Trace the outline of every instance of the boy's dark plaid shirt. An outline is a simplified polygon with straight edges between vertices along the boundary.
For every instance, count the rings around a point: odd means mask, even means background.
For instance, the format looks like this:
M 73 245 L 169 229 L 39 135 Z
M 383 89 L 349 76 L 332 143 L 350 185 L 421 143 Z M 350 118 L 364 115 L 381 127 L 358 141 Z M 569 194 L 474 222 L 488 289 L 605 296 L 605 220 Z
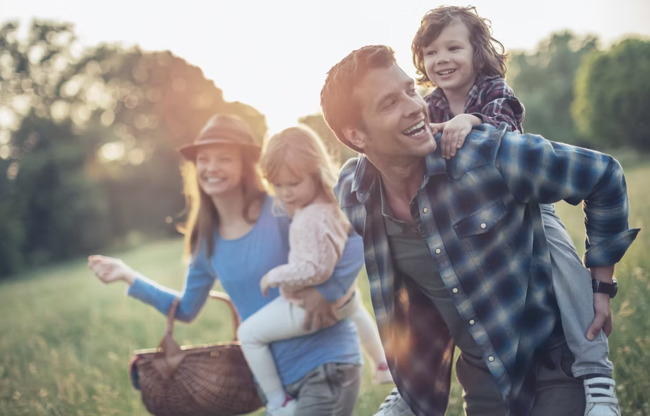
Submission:
M 484 354 L 484 358 L 502 393 L 510 415 L 525 415 L 530 412 L 534 394 L 533 354 L 547 342 L 559 318 L 552 292 L 550 259 L 538 205 L 564 200 L 572 204 L 584 203 L 588 241 L 585 262 L 587 267 L 616 264 L 639 232 L 627 228 L 628 204 L 624 175 L 618 162 L 604 154 L 560 143 L 553 143 L 535 135 L 520 135 L 482 125 L 472 131 L 454 159 L 444 161 L 437 150 L 425 158 L 426 172 L 421 186 L 412 204 L 412 211 L 417 210 L 421 232 L 460 316 L 470 323 L 470 332 Z M 416 415 L 443 415 L 447 405 L 454 346 L 447 329 L 434 307 L 415 291 L 409 290 L 395 274 L 380 205 L 379 173 L 364 155 L 346 162 L 335 191 L 342 208 L 363 240 L 366 264 L 374 310 L 396 383 Z
M 475 83 L 470 90 L 465 104 L 464 113 L 471 114 L 481 119 L 483 123 L 498 127 L 505 122 L 511 131 L 523 132 L 524 106 L 515 96 L 512 90 L 501 76 L 482 76 L 477 78 Z M 437 88 L 424 98 L 428 106 L 430 121 L 436 123 L 441 123 L 449 120 L 454 117 L 450 109 L 448 101 L 441 88 Z

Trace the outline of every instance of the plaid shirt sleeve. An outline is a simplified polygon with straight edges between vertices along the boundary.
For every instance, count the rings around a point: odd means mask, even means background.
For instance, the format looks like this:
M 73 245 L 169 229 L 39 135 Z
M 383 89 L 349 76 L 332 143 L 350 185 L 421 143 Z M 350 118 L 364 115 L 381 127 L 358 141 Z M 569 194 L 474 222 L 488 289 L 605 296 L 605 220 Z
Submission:
M 525 110 L 523 104 L 515 97 L 514 93 L 502 77 L 497 76 L 493 77 L 487 77 L 481 80 L 477 83 L 475 92 L 471 91 L 468 100 L 467 112 L 480 118 L 483 123 L 498 127 L 503 123 L 506 123 L 509 131 L 523 132 L 522 122 L 523 123 Z
M 628 229 L 628 216 L 629 206 L 624 173 L 619 163 L 611 156 L 598 152 L 561 143 L 551 142 L 537 135 L 521 135 L 507 133 L 502 137 L 496 162 L 502 175 L 515 198 L 523 202 L 535 200 L 541 203 L 551 203 L 563 200 L 573 205 L 583 204 L 587 236 L 584 262 L 586 267 L 613 265 L 618 262 L 635 238 L 640 229 Z

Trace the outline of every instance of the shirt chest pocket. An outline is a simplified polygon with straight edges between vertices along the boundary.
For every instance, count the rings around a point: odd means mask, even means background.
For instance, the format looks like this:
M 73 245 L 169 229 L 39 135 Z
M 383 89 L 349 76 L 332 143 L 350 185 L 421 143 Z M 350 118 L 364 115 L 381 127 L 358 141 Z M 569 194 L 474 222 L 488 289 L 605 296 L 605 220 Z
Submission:
M 503 201 L 498 200 L 471 213 L 459 219 L 453 223 L 453 227 L 458 237 L 463 238 L 482 235 L 490 233 L 499 227 L 507 212 L 507 209 Z

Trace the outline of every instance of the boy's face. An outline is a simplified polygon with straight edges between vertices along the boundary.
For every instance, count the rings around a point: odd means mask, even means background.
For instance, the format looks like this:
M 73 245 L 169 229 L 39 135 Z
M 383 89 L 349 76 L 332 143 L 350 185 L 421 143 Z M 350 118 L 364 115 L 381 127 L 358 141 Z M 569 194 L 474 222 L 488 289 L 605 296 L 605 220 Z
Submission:
M 416 92 L 413 79 L 406 74 L 396 63 L 388 67 L 371 69 L 356 86 L 352 92 L 359 103 L 361 116 L 359 126 L 345 129 L 346 138 L 359 148 L 375 163 L 396 163 L 400 160 L 419 158 L 435 150 L 436 146 L 429 125 L 426 103 Z
M 431 82 L 442 89 L 449 98 L 449 95 L 466 96 L 474 83 L 477 75 L 474 69 L 473 60 L 474 51 L 470 41 L 470 32 L 463 22 L 454 22 L 443 29 L 438 37 L 433 40 L 430 44 L 423 48 L 424 62 L 427 76 Z

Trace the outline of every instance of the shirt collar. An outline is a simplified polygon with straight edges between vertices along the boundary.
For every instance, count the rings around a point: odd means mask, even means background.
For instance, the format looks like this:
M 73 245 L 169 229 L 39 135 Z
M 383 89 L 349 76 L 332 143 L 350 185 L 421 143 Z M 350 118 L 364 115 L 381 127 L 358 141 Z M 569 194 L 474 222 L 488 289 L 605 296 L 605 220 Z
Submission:
M 356 193 L 359 201 L 364 204 L 375 185 L 381 188 L 380 181 L 380 174 L 377 169 L 363 153 L 358 159 L 351 191 Z M 447 161 L 441 157 L 440 150 L 440 142 L 441 134 L 435 136 L 437 147 L 435 151 L 430 153 L 425 156 L 425 177 L 422 186 L 425 186 L 431 176 L 447 174 Z

